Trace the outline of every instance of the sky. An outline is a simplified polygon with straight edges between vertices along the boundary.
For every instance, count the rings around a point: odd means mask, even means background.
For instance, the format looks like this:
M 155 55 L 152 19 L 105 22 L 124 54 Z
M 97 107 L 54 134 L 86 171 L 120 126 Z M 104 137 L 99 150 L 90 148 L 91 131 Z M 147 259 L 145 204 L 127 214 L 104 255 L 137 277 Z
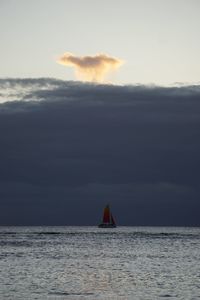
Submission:
M 200 208 L 200 141 L 199 137 L 200 127 L 200 86 L 192 86 L 167 88 L 161 87 L 103 85 L 43 78 L 39 79 L 8 79 L 0 80 L 0 88 L 9 87 L 8 92 L 12 90 L 11 97 L 15 96 L 18 100 L 5 102 L 0 105 L 0 133 L 1 141 L 0 156 L 1 160 L 0 177 L 0 224 L 7 225 L 96 225 L 100 222 L 104 205 L 110 204 L 118 225 L 143 225 L 200 226 L 199 212 Z M 8 93 L 5 97 L 10 98 Z
M 199 137 L 200 127 L 200 42 L 199 38 L 200 20 L 199 16 L 200 1 L 194 0 L 186 1 L 182 0 L 98 1 L 37 0 L 33 1 L 18 0 L 0 0 L 0 202 L 0 225 L 97 225 L 101 220 L 103 208 L 109 202 L 118 225 L 155 226 L 200 226 L 199 212 L 200 208 L 200 141 Z
M 1 42 L 0 69 L 0 77 L 54 77 L 66 80 L 75 80 L 73 69 L 64 67 L 56 63 L 57 58 L 67 52 L 80 56 L 91 55 L 102 53 L 122 59 L 125 63 L 116 73 L 111 74 L 108 80 L 119 84 L 133 84 L 137 83 L 144 84 L 169 85 L 179 82 L 189 84 L 199 82 L 200 72 L 200 62 L 199 58 L 200 48 L 199 32 L 200 28 L 200 20 L 199 16 L 200 4 L 199 0 L 137 0 L 111 0 L 107 1 L 87 0 L 82 1 L 54 0 L 37 0 L 33 1 L 21 0 L 0 0 L 0 38 Z

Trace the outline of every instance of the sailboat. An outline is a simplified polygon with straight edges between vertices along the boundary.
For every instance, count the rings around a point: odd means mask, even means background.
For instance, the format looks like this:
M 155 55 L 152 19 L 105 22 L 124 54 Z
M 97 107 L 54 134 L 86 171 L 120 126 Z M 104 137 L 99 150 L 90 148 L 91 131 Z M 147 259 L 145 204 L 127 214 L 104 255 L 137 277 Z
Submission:
M 116 224 L 113 217 L 111 211 L 110 213 L 110 208 L 108 204 L 104 209 L 103 218 L 102 223 L 97 226 L 100 228 L 115 228 L 116 226 Z

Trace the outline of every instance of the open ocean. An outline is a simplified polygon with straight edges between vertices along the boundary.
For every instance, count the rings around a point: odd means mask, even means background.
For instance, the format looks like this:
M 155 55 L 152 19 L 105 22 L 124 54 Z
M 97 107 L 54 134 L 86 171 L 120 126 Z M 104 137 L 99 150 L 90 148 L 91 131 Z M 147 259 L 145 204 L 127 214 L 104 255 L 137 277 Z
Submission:
M 119 227 L 115 229 L 101 229 L 94 227 L 0 227 L 0 299 L 24 300 L 41 299 L 78 299 L 149 299 L 177 299 L 192 300 L 200 299 L 200 228 L 149 227 Z

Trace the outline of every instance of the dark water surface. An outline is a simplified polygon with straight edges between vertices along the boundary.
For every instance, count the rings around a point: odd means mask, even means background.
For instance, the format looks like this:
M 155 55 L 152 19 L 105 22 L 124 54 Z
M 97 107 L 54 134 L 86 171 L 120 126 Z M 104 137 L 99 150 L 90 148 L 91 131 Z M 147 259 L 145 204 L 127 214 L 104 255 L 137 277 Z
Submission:
M 29 300 L 36 299 L 114 299 L 168 299 L 200 299 L 200 228 L 134 227 L 119 227 L 115 229 L 101 229 L 94 227 L 0 227 L 0 299 L 25 299 Z

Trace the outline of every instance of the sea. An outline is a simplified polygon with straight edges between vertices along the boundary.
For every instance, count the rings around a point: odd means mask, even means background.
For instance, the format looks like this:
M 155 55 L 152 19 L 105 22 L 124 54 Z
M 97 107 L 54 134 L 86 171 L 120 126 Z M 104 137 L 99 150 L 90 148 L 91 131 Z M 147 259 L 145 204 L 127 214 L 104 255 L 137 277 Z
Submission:
M 69 227 L 0 227 L 0 299 L 23 300 L 42 299 L 75 300 L 84 299 L 139 299 L 143 300 L 168 299 L 174 299 L 195 300 L 200 299 L 200 228 L 150 227 L 118 227 L 114 229 L 103 229 L 95 227 Z

